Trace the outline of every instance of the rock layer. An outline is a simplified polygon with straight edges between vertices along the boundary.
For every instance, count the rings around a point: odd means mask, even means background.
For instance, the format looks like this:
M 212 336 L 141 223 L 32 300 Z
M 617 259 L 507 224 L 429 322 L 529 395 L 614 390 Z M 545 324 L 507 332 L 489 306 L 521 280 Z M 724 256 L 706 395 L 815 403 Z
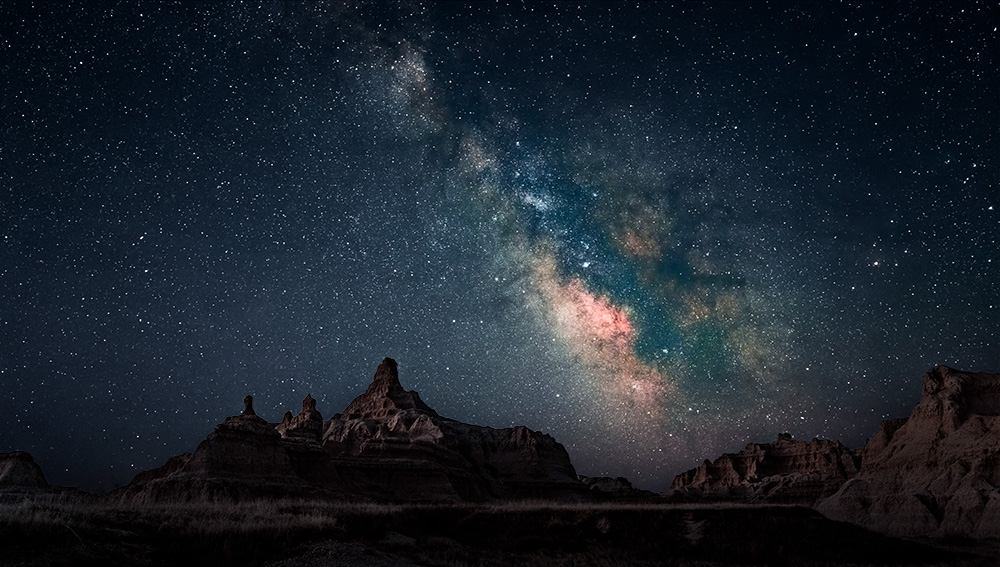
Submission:
M 416 392 L 402 389 L 395 360 L 386 358 L 379 367 L 370 386 L 341 413 L 324 422 L 311 396 L 307 396 L 297 417 L 287 413 L 281 423 L 272 425 L 254 413 L 249 395 L 242 415 L 227 418 L 193 453 L 175 457 L 158 469 L 142 473 L 118 494 L 125 501 L 229 500 L 281 496 L 320 498 L 357 498 L 397 501 L 478 500 L 531 497 L 558 498 L 577 497 L 585 493 L 564 447 L 549 436 L 523 427 L 496 429 L 466 424 L 442 417 L 424 403 Z
M 832 494 L 847 480 L 857 474 L 861 455 L 838 442 L 817 439 L 807 442 L 795 440 L 789 434 L 781 434 L 775 443 L 765 444 L 750 443 L 744 450 L 734 454 L 725 454 L 713 462 L 705 461 L 701 466 L 676 476 L 666 496 L 674 500 L 731 500 L 755 502 L 793 503 L 811 505 Z
M 939 365 L 924 374 L 921 398 L 909 418 L 884 422 L 881 429 L 864 447 L 862 467 L 857 477 L 844 484 L 838 492 L 819 505 L 819 511 L 834 519 L 849 521 L 891 535 L 941 536 L 959 534 L 976 537 L 995 537 L 1000 531 L 1000 374 L 967 373 Z

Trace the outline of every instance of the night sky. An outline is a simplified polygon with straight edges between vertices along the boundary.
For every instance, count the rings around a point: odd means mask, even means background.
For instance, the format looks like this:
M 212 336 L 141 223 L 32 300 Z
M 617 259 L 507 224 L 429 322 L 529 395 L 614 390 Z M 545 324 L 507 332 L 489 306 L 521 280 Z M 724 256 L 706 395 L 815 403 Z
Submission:
M 919 396 L 921 374 L 937 363 L 972 371 L 1000 372 L 999 9 L 995 2 L 863 3 L 432 3 L 252 2 L 62 3 L 1 0 L 0 22 L 0 451 L 28 450 L 53 483 L 106 491 L 196 445 L 251 394 L 258 414 L 275 423 L 310 392 L 327 418 L 364 391 L 383 356 L 398 359 L 402 382 L 444 416 L 495 428 L 524 424 L 562 441 L 580 474 L 626 476 L 638 487 L 662 490 L 678 472 L 783 431 L 861 446 L 885 418 L 908 415 Z

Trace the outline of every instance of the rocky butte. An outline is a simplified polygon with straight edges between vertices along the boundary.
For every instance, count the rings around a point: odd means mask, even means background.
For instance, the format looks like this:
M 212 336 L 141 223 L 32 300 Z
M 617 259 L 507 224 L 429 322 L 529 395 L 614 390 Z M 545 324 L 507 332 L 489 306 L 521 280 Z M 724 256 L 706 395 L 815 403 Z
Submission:
M 833 495 L 819 504 L 818 509 L 829 518 L 855 523 L 890 535 L 944 536 L 958 534 L 980 538 L 997 537 L 1000 532 L 1000 374 L 970 373 L 939 366 L 924 374 L 921 398 L 908 418 L 886 421 L 863 449 L 861 470 Z
M 29 453 L 22 451 L 15 451 L 7 453 L 0 453 L 0 490 L 21 489 L 48 489 L 49 485 L 41 469 Z
M 370 386 L 343 411 L 324 421 L 311 395 L 306 397 L 299 415 L 286 414 L 280 424 L 273 424 L 256 415 L 248 395 L 243 414 L 227 418 L 193 451 L 170 459 L 162 467 L 141 473 L 115 495 L 123 502 L 229 501 L 265 497 L 294 497 L 394 501 L 475 501 L 516 498 L 580 498 L 588 488 L 579 480 L 564 447 L 549 436 L 523 427 L 496 429 L 467 424 L 440 416 L 414 392 L 402 389 L 395 360 L 387 358 L 380 365 Z

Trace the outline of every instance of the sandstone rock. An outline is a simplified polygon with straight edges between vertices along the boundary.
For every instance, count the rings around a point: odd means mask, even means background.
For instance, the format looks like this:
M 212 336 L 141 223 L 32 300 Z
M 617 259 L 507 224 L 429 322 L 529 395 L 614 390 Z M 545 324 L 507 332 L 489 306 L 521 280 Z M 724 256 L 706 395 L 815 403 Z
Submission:
M 924 375 L 921 398 L 908 419 L 886 421 L 863 449 L 864 458 L 859 474 L 817 507 L 828 517 L 851 522 L 891 535 L 920 536 L 942 536 L 954 534 L 976 537 L 996 537 L 1000 532 L 1000 374 L 967 373 L 938 365 Z
M 731 500 L 753 502 L 793 503 L 811 505 L 836 492 L 845 481 L 857 474 L 860 461 L 859 452 L 848 449 L 838 442 L 816 439 L 809 443 L 792 439 L 789 434 L 780 434 L 777 442 L 770 444 L 749 443 L 745 449 L 735 454 L 725 454 L 713 462 L 705 461 L 701 466 L 676 476 L 666 496 L 673 500 Z
M 23 451 L 15 451 L 7 453 L 0 453 L 0 490 L 9 489 L 30 489 L 34 488 L 41 489 L 50 488 L 40 467 L 34 460 L 31 454 Z

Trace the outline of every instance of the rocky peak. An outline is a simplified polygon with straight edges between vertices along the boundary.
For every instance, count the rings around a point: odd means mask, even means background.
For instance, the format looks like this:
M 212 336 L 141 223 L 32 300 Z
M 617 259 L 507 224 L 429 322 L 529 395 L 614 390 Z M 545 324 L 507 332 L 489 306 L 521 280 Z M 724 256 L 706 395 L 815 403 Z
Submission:
M 256 414 L 253 408 L 253 399 L 252 395 L 247 395 L 244 399 L 245 408 L 241 415 L 255 416 Z
M 316 403 L 315 399 L 311 397 L 311 394 L 307 394 L 306 398 L 303 399 L 302 406 L 302 413 L 307 413 L 316 411 Z
M 45 488 L 49 486 L 45 479 L 41 469 L 29 453 L 22 451 L 16 451 L 8 453 L 0 453 L 0 488 L 22 487 Z
M 406 410 L 413 410 L 435 416 L 438 414 L 423 402 L 415 391 L 405 391 L 399 381 L 397 362 L 390 358 L 385 358 L 378 368 L 372 382 L 365 393 L 354 399 L 342 414 L 348 419 L 367 418 L 383 418 L 391 414 Z
M 308 393 L 302 404 L 302 412 L 293 417 L 290 411 L 285 413 L 282 423 L 275 428 L 283 437 L 297 437 L 311 439 L 319 442 L 322 436 L 323 422 L 322 416 L 316 408 L 316 400 Z

